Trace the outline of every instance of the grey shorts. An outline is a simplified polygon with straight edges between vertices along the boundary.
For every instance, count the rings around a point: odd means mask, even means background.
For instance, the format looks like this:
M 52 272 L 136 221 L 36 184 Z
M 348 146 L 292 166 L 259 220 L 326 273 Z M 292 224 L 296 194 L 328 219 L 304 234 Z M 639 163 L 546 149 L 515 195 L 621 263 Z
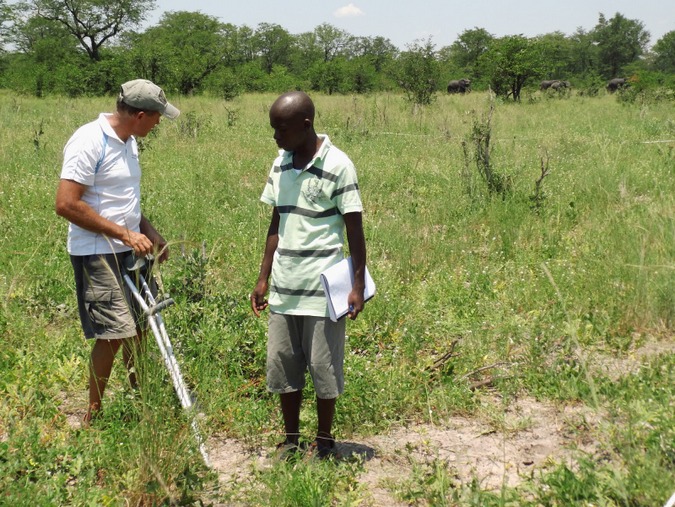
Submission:
M 336 323 L 325 317 L 286 315 L 271 313 L 269 319 L 269 326 L 267 348 L 267 386 L 269 391 L 275 393 L 287 393 L 302 390 L 305 385 L 305 372 L 309 370 L 317 396 L 322 399 L 333 399 L 344 391 L 344 376 L 343 371 L 345 340 L 345 318 Z
M 123 279 L 123 261 L 126 256 L 128 253 L 75 256 L 71 256 L 71 262 L 74 270 L 79 314 L 84 334 L 87 339 L 124 339 L 133 337 L 137 335 L 137 330 L 145 327 L 142 311 L 134 299 L 128 286 Z

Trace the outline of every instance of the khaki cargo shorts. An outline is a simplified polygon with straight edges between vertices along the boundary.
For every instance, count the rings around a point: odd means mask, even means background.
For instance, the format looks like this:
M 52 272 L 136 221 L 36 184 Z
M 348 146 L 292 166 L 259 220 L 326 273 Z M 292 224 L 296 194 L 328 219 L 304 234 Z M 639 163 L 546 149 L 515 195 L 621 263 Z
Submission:
M 70 255 L 75 277 L 79 316 L 86 339 L 125 339 L 137 336 L 137 328 L 144 329 L 147 325 L 141 309 L 134 299 L 128 286 L 123 279 L 124 269 L 123 260 L 129 253 L 76 256 Z M 157 293 L 152 280 L 147 280 L 152 292 Z

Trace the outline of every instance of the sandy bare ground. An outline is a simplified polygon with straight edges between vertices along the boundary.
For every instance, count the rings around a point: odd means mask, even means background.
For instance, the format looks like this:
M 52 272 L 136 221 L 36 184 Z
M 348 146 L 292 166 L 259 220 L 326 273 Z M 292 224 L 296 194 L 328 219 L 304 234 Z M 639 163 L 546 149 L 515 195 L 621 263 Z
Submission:
M 397 428 L 386 434 L 338 442 L 339 453 L 345 458 L 361 457 L 364 469 L 358 480 L 367 494 L 369 507 L 408 505 L 396 500 L 393 492 L 397 484 L 412 478 L 415 468 L 444 464 L 454 481 L 466 483 L 477 479 L 483 489 L 497 490 L 503 486 L 516 486 L 524 479 L 558 463 L 566 463 L 574 468 L 577 458 L 602 452 L 597 443 L 604 440 L 595 433 L 601 431 L 602 411 L 586 406 L 558 406 L 528 398 L 522 398 L 505 404 L 497 397 L 485 392 L 483 406 L 476 417 L 454 417 L 431 424 L 414 425 Z M 272 466 L 274 450 L 246 445 L 234 439 L 225 439 L 214 436 L 209 440 L 208 445 L 212 466 L 218 473 L 223 489 L 246 480 L 253 470 Z M 594 355 L 587 360 L 587 367 L 595 374 L 602 374 L 614 379 L 637 372 L 645 360 L 652 356 L 675 353 L 675 340 L 671 338 L 659 341 L 651 341 L 621 357 Z
M 520 482 L 523 475 L 532 473 L 554 462 L 573 461 L 575 453 L 594 453 L 595 449 L 591 428 L 595 426 L 594 413 L 581 407 L 559 408 L 530 399 L 521 399 L 502 410 L 498 405 L 499 400 L 493 399 L 488 403 L 501 412 L 499 426 L 473 418 L 454 417 L 433 425 L 425 424 L 398 428 L 387 434 L 338 442 L 338 450 L 345 460 L 359 456 L 363 461 L 364 470 L 358 480 L 368 493 L 371 506 L 399 505 L 390 491 L 400 482 L 411 479 L 414 468 L 441 463 L 446 467 L 453 481 L 468 482 L 476 478 L 484 489 L 498 490 L 502 485 L 515 486 Z M 223 487 L 244 481 L 248 478 L 254 466 L 259 469 L 270 466 L 274 459 L 271 449 L 250 448 L 235 440 L 213 437 L 208 444 L 212 467 L 217 470 Z

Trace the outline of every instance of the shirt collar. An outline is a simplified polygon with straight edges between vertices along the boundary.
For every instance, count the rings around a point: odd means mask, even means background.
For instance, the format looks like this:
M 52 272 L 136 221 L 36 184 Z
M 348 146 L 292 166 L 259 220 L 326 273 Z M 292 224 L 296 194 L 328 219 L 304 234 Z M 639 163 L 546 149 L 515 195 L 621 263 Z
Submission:
M 109 118 L 114 115 L 111 113 L 100 113 L 98 118 L 98 122 L 103 132 L 109 137 L 116 139 L 122 143 L 125 144 L 119 137 L 108 121 Z M 134 136 L 130 136 L 130 138 Z
M 313 166 L 323 167 L 323 162 L 332 144 L 327 134 L 317 134 L 322 141 L 321 145 L 319 149 L 314 156 L 303 170 L 307 169 Z M 293 152 L 284 150 L 280 150 L 280 154 L 284 157 L 284 162 L 292 164 Z

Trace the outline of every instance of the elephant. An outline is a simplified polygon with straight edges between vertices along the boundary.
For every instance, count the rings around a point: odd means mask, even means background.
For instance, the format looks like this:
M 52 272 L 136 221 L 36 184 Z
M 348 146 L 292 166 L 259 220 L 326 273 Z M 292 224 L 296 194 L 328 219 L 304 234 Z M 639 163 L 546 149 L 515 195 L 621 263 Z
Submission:
M 462 78 L 462 79 L 450 81 L 447 87 L 447 93 L 461 93 L 463 94 L 471 91 L 471 81 L 466 78 Z
M 629 86 L 628 80 L 625 78 L 615 78 L 608 81 L 606 88 L 608 92 L 613 93 L 619 89 Z
M 551 89 L 558 91 L 564 91 L 565 89 L 569 89 L 571 86 L 571 82 L 562 80 L 558 80 L 553 82 L 550 86 Z
M 554 84 L 552 83 L 556 83 L 559 80 L 545 80 L 540 82 L 540 90 L 545 90 L 549 88 Z
M 562 91 L 567 88 L 571 87 L 570 81 L 560 80 L 545 80 L 540 82 L 540 90 L 544 90 L 551 89 L 558 91 Z

